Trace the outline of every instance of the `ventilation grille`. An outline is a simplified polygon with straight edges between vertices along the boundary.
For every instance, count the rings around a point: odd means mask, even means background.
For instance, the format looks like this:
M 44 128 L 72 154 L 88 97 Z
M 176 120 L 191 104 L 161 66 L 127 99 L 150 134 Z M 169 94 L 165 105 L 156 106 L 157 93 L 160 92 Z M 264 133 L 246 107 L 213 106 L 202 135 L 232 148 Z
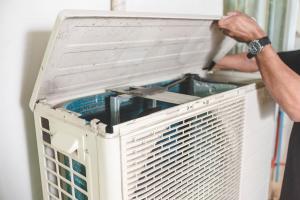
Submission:
M 125 191 L 125 199 L 131 200 L 140 199 L 138 200 L 180 199 L 184 200 L 188 199 L 223 200 L 239 200 L 240 171 L 242 138 L 244 119 L 244 98 L 231 98 L 220 101 L 207 111 L 198 112 L 191 110 L 195 115 L 169 125 L 130 138 L 122 139 L 122 155 L 125 162 L 123 169 L 125 173 L 123 182 Z
M 42 133 L 43 134 L 44 148 L 45 170 L 47 183 L 48 197 L 49 200 L 88 200 L 88 192 L 87 175 L 86 166 L 82 164 L 70 156 L 66 155 L 59 151 L 51 145 L 50 135 L 43 125 L 44 129 Z M 43 117 L 41 121 L 43 122 Z

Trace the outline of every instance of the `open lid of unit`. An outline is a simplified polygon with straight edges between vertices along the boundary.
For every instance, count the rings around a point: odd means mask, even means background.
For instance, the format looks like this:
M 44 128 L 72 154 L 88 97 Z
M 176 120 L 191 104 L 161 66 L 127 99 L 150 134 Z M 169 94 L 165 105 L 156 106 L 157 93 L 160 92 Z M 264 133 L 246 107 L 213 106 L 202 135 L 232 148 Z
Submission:
M 88 11 L 63 11 L 58 17 L 50 39 L 34 89 L 30 104 L 32 111 L 37 101 L 44 99 L 53 104 L 84 96 L 100 93 L 109 88 L 134 85 L 141 85 L 176 78 L 186 73 L 200 73 L 217 52 L 220 44 L 224 36 L 212 23 L 221 16 L 162 15 L 156 14 Z

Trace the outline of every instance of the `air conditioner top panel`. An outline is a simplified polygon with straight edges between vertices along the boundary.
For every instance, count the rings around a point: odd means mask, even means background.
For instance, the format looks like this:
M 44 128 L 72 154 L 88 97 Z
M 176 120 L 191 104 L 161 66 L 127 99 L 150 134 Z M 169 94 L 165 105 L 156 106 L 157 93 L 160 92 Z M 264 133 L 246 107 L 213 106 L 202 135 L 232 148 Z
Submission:
M 30 104 L 32 110 L 38 100 L 47 99 L 48 102 L 57 103 L 80 97 L 99 93 L 108 88 L 113 88 L 128 85 L 140 85 L 152 83 L 167 79 L 172 79 L 187 73 L 200 73 L 202 69 L 217 52 L 219 43 L 223 40 L 223 35 L 216 27 L 212 26 L 213 21 L 219 18 L 219 16 L 166 15 L 143 13 L 133 13 L 86 11 L 63 11 L 59 15 L 51 35 L 33 93 Z

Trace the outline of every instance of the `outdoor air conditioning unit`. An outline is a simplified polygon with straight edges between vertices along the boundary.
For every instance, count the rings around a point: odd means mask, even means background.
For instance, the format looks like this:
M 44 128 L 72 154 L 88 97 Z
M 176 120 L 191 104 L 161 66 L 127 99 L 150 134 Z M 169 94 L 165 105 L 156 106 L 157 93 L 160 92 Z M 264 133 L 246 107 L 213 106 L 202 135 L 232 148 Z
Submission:
M 157 15 L 133 13 L 121 13 L 86 11 L 65 11 L 60 14 L 50 39 L 32 97 L 30 105 L 35 117 L 36 131 L 44 199 L 59 200 L 165 200 L 169 199 L 184 200 L 188 199 L 219 200 L 267 200 L 274 131 L 274 104 L 261 82 L 250 75 L 233 72 L 221 72 L 209 74 L 202 69 L 216 53 L 223 36 L 212 24 L 214 17 L 171 15 Z

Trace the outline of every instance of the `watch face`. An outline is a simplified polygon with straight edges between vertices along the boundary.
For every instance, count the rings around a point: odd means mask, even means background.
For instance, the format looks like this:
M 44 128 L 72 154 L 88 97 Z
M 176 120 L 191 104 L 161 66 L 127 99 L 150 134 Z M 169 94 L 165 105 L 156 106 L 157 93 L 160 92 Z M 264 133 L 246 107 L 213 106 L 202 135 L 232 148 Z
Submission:
M 251 55 L 256 55 L 261 52 L 262 47 L 258 40 L 253 40 L 255 41 L 250 42 L 248 46 L 249 46 L 249 50 L 248 48 L 249 53 L 253 54 Z

